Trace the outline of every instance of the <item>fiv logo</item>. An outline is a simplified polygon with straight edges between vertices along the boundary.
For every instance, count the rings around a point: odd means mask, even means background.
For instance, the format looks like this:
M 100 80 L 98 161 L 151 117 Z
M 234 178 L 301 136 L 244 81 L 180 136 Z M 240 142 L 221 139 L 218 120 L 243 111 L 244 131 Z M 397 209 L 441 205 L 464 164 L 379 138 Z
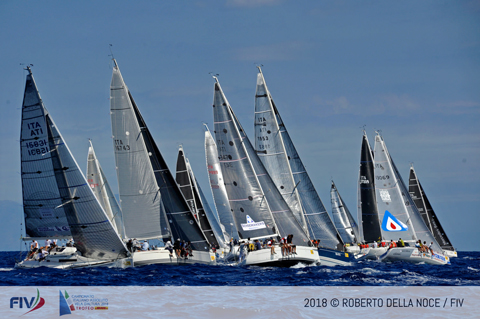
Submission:
M 42 307 L 45 303 L 45 302 L 44 298 L 40 297 L 39 291 L 37 288 L 37 296 L 35 297 L 12 297 L 10 300 L 10 308 L 17 308 L 21 309 L 26 308 L 32 310 L 27 311 L 25 314 L 29 313 Z

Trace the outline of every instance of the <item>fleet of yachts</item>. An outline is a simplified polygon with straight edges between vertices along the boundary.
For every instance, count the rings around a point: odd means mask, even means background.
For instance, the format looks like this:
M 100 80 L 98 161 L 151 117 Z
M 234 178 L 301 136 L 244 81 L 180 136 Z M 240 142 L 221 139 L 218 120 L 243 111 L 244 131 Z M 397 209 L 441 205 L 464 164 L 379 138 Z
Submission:
M 373 152 L 364 131 L 362 139 L 358 185 L 358 212 L 356 221 L 342 199 L 333 181 L 331 188 L 332 218 L 328 213 L 315 188 L 296 149 L 267 86 L 262 70 L 258 67 L 255 98 L 254 143 L 248 137 L 215 76 L 213 104 L 214 125 L 213 134 L 205 124 L 205 147 L 206 165 L 215 207 L 210 207 L 182 147 L 179 148 L 176 169 L 173 173 L 167 165 L 121 74 L 115 58 L 110 90 L 110 105 L 113 145 L 120 203 L 116 199 L 97 158 L 91 140 L 88 154 L 86 175 L 83 174 L 41 98 L 30 67 L 27 75 L 23 102 L 20 145 L 21 153 L 21 173 L 26 236 L 22 238 L 31 247 L 25 259 L 17 261 L 16 268 L 52 267 L 63 269 L 100 266 L 131 267 L 152 264 L 176 265 L 197 263 L 288 267 L 299 263 L 325 266 L 346 265 L 368 259 L 390 262 L 397 261 L 444 265 L 458 255 L 440 224 L 412 166 L 408 185 L 404 183 L 388 151 L 382 136 L 377 132 Z M 74 244 L 62 244 L 68 239 Z

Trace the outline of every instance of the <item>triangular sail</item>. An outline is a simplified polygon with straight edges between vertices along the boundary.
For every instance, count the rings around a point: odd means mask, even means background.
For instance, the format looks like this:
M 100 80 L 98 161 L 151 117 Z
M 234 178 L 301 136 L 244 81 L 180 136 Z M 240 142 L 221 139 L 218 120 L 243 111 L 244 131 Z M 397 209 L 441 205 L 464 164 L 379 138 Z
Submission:
M 366 242 L 370 243 L 381 239 L 381 235 L 380 224 L 377 207 L 375 191 L 374 166 L 373 154 L 368 141 L 368 138 L 365 131 L 362 140 L 358 187 L 358 209 L 359 237 L 359 242 Z
M 272 176 L 277 186 L 294 212 L 300 207 L 303 211 L 303 216 L 299 218 L 300 224 L 306 223 L 310 238 L 321 240 L 321 245 L 335 249 L 341 247 L 343 243 L 314 186 L 299 156 L 275 104 L 266 86 L 261 70 L 257 77 L 255 128 L 256 151 L 263 162 L 271 161 L 273 163 L 265 166 Z M 285 156 L 290 167 L 286 169 L 284 164 Z M 286 182 L 293 177 L 293 182 Z M 280 141 L 284 145 L 279 145 Z M 287 188 L 291 192 L 288 194 Z M 300 197 L 300 203 L 297 202 Z
M 331 193 L 332 215 L 336 227 L 342 239 L 346 243 L 357 243 L 358 233 L 358 229 L 357 225 L 344 202 L 341 197 L 333 181 L 332 180 Z
M 280 128 L 277 118 L 278 113 L 267 87 L 263 74 L 260 67 L 258 67 L 259 71 L 257 78 L 257 82 L 255 100 L 255 117 L 254 121 L 255 131 L 255 148 L 258 155 L 279 191 L 290 208 L 298 222 L 301 224 L 305 232 L 308 232 L 306 223 L 299 196 L 288 160 L 282 136 L 282 132 L 283 126 Z
M 105 211 L 108 217 L 117 231 L 118 234 L 123 238 L 125 237 L 122 218 L 122 212 L 106 178 L 104 173 L 94 151 L 93 145 L 91 140 L 89 140 L 90 146 L 89 146 L 87 162 L 87 180 L 93 192 Z
M 190 241 L 194 250 L 209 251 L 207 240 L 196 222 L 193 215 L 156 144 L 127 87 L 124 82 L 117 64 L 114 59 L 115 65 L 113 71 L 111 89 L 111 103 L 112 127 L 116 160 L 117 164 L 120 194 L 126 232 L 128 237 L 147 238 L 162 237 L 167 240 L 172 236 L 186 241 Z
M 220 222 L 224 227 L 229 238 L 239 239 L 237 229 L 228 198 L 220 162 L 219 161 L 218 153 L 216 144 L 210 132 L 207 127 L 205 134 L 205 139 L 206 161 L 210 184 L 214 201 Z
M 30 68 L 28 68 L 29 73 L 26 86 L 26 96 L 24 100 L 22 128 L 22 162 L 29 163 L 25 168 L 22 164 L 22 175 L 29 175 L 34 172 L 27 172 L 28 166 L 37 162 L 42 162 L 36 168 L 37 180 L 29 180 L 23 182 L 24 196 L 29 193 L 36 194 L 36 206 L 50 209 L 51 216 L 38 216 L 38 218 L 55 218 L 55 211 L 61 209 L 65 215 L 78 251 L 84 256 L 99 259 L 113 259 L 126 257 L 127 253 L 126 249 L 84 177 L 53 120 L 40 99 Z M 40 147 L 31 148 L 27 143 L 43 141 L 48 143 Z M 56 198 L 44 197 L 46 193 L 49 197 L 54 190 L 60 196 Z M 30 139 L 25 139 L 30 132 Z M 46 161 L 51 163 L 45 166 Z M 33 133 L 37 134 L 34 138 Z
M 413 165 L 410 169 L 409 184 L 409 192 L 425 223 L 441 247 L 441 249 L 454 251 L 453 245 L 452 245 L 434 211 L 424 191 L 413 167 Z
M 182 147 L 180 147 L 177 158 L 176 173 L 176 181 L 191 210 L 194 214 L 200 227 L 205 235 L 209 243 L 220 247 L 216 234 L 219 232 L 215 232 L 213 227 L 216 222 L 212 212 L 208 207 L 210 216 L 207 216 L 207 211 L 200 196 L 194 176 L 188 161 L 185 155 Z
M 214 116 L 215 134 L 219 159 L 222 169 L 225 185 L 233 215 L 237 226 L 240 239 L 257 238 L 276 237 L 278 233 L 273 217 L 255 172 L 249 159 L 239 129 L 233 119 L 233 112 L 223 92 L 217 79 L 214 88 L 214 97 L 213 108 Z
M 48 113 L 42 102 L 32 75 L 30 69 L 26 81 L 22 110 L 22 118 L 20 142 L 21 150 L 21 174 L 26 233 L 27 237 L 44 237 L 69 238 L 71 235 L 55 176 L 53 166 L 46 120 Z
M 400 238 L 411 241 L 421 240 L 428 243 L 433 242 L 433 249 L 437 251 L 441 251 L 440 247 L 426 226 L 407 190 L 403 181 L 387 149 L 382 137 L 378 133 L 375 139 L 375 147 L 374 151 L 375 155 L 375 184 L 377 201 L 382 233 L 382 238 L 388 241 L 392 240 L 396 241 Z M 391 214 L 394 218 L 390 218 Z

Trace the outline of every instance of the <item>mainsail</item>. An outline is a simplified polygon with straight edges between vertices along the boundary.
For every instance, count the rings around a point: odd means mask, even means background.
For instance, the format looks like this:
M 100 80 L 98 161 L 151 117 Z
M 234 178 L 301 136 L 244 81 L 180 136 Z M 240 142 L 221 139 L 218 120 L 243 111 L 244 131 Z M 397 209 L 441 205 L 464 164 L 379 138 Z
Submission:
M 213 107 L 214 115 L 215 134 L 219 159 L 222 169 L 225 185 L 240 239 L 257 238 L 276 237 L 278 233 L 275 222 L 261 187 L 247 153 L 240 131 L 233 119 L 233 112 L 221 88 L 217 78 L 215 78 Z
M 206 128 L 205 135 L 206 164 L 209 177 L 210 185 L 220 223 L 224 228 L 229 238 L 239 239 L 237 229 L 230 205 L 220 164 L 216 144 L 208 128 Z
M 21 148 L 22 170 L 22 184 L 27 235 L 38 237 L 64 237 L 70 235 L 74 238 L 77 249 L 83 256 L 99 259 L 114 259 L 126 257 L 127 251 L 124 245 L 91 189 L 66 144 L 51 116 L 44 106 L 39 94 L 30 68 L 27 66 L 28 72 L 22 111 Z
M 412 165 L 410 169 L 409 184 L 409 192 L 425 223 L 441 247 L 445 250 L 449 250 L 454 251 L 454 248 L 446 234 L 427 197 Z
M 344 245 L 315 188 L 299 156 L 282 119 L 267 87 L 260 67 L 257 77 L 257 86 L 255 102 L 255 147 L 258 154 L 275 183 L 277 188 L 282 194 L 300 224 L 306 227 L 310 238 L 321 240 L 321 245 L 335 249 Z M 298 215 L 300 210 L 302 214 Z
M 177 159 L 176 174 L 176 181 L 178 184 L 182 193 L 195 216 L 199 225 L 206 237 L 209 243 L 217 246 L 221 246 L 219 234 L 222 234 L 220 227 L 206 201 L 200 195 L 202 189 L 199 188 L 188 160 L 184 153 L 183 148 L 180 147 Z M 217 225 L 216 229 L 213 228 Z
M 331 193 L 332 215 L 337 229 L 342 239 L 346 243 L 358 243 L 358 228 L 356 223 L 344 202 L 339 193 L 334 182 L 332 180 Z
M 432 235 L 427 228 L 421 217 L 402 180 L 394 163 L 389 154 L 383 139 L 378 133 L 375 139 L 375 168 L 374 168 L 376 184 L 375 185 L 378 209 L 381 226 L 382 238 L 388 241 L 392 240 L 397 241 L 400 237 L 404 240 L 413 241 L 421 240 L 429 243 L 433 242 L 433 249 L 436 251 L 441 251 L 440 247 Z
M 368 141 L 368 138 L 365 131 L 362 140 L 358 187 L 358 216 L 357 214 L 359 225 L 359 241 L 371 243 L 371 242 L 381 240 L 381 232 L 376 200 L 375 192 L 374 165 L 373 154 Z
M 168 239 L 172 236 L 186 241 L 190 241 L 194 250 L 209 251 L 209 246 L 207 240 L 196 222 L 193 215 L 158 148 L 150 132 L 123 79 L 115 59 L 111 85 L 111 110 L 112 128 L 120 196 L 124 220 L 126 236 L 146 239 L 153 238 L 161 238 Z
M 246 154 L 246 158 L 251 170 L 256 177 L 255 183 L 259 184 L 261 192 L 262 192 L 267 203 L 269 209 L 274 218 L 277 233 L 285 237 L 291 233 L 293 236 L 293 243 L 299 245 L 303 245 L 305 246 L 310 244 L 308 237 L 295 218 L 287 204 L 278 190 L 255 152 L 253 147 L 240 123 L 236 117 L 231 107 L 228 105 L 230 115 L 234 125 L 237 130 L 239 139 L 242 143 L 238 146 L 232 145 L 231 146 L 242 149 Z M 220 87 L 220 91 L 224 97 L 224 95 Z

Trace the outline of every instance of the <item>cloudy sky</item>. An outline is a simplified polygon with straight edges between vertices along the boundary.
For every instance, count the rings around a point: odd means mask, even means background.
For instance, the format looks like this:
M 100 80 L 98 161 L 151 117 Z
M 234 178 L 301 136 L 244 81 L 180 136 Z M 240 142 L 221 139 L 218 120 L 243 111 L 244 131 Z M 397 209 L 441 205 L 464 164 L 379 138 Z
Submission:
M 86 169 L 88 138 L 92 139 L 99 159 L 113 188 L 117 190 L 109 111 L 109 88 L 111 75 L 110 44 L 126 82 L 170 168 L 174 169 L 179 144 L 182 144 L 202 187 L 209 194 L 205 164 L 203 122 L 213 126 L 213 80 L 208 72 L 218 73 L 222 87 L 243 126 L 252 138 L 256 72 L 255 63 L 262 64 L 266 81 L 295 144 L 327 209 L 331 210 L 329 194 L 330 180 L 334 180 L 350 211 L 356 213 L 358 172 L 362 131 L 365 126 L 372 144 L 375 130 L 381 131 L 391 155 L 406 181 L 409 167 L 412 162 L 428 196 L 454 246 L 461 250 L 478 250 L 480 211 L 480 1 L 308 1 L 250 0 L 204 1 L 152 1 L 99 1 L 40 3 L 35 1 L 0 1 L 0 131 L 1 135 L 0 172 L 0 232 L 2 236 L 0 250 L 19 250 L 22 218 L 19 142 L 21 108 L 26 74 L 21 64 L 33 64 L 33 71 L 41 96 L 82 170 Z

